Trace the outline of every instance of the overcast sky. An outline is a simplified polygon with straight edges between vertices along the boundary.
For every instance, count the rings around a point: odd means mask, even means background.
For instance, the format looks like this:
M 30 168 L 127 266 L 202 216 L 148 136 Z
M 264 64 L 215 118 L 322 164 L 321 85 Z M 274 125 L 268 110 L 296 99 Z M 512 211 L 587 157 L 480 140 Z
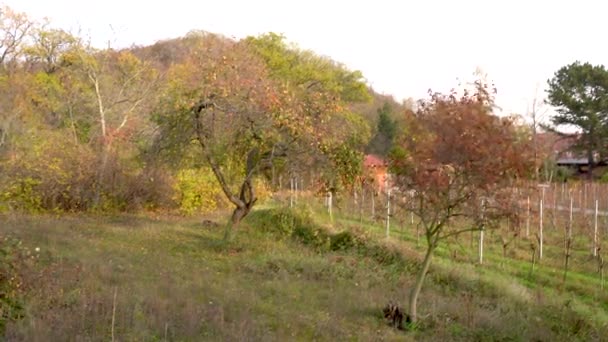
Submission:
M 197 0 L 147 1 L 111 0 L 98 1 L 72 0 L 6 0 L 5 4 L 18 11 L 26 12 L 34 19 L 49 18 L 54 25 L 66 29 L 81 29 L 99 45 L 110 40 L 115 47 L 152 43 L 157 40 L 181 36 L 196 28 L 239 38 L 271 31 L 285 34 L 288 40 L 320 54 L 329 56 L 353 69 L 361 70 L 369 83 L 376 91 L 394 95 L 396 99 L 425 97 L 428 89 L 447 91 L 458 84 L 457 79 L 471 79 L 477 67 L 481 67 L 495 83 L 498 89 L 497 103 L 507 113 L 514 112 L 525 114 L 539 86 L 539 97 L 544 97 L 545 82 L 560 67 L 577 60 L 600 64 L 608 61 L 607 34 L 608 22 L 605 18 L 608 2 L 585 0 L 569 1 L 513 0 L 509 1 L 431 0 L 390 1 L 386 0 L 351 1 L 309 0 L 304 1 L 272 0 Z

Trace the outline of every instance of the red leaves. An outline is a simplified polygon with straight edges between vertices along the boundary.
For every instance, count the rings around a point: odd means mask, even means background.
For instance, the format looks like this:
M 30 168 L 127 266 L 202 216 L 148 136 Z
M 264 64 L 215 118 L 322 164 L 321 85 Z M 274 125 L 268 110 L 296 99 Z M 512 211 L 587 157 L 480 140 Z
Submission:
M 416 190 L 428 203 L 432 203 L 435 211 L 441 211 L 456 205 L 465 206 L 466 202 L 456 202 L 465 198 L 475 201 L 481 196 L 488 197 L 498 194 L 499 190 L 509 186 L 514 178 L 524 177 L 531 168 L 531 159 L 525 145 L 517 139 L 515 125 L 509 120 L 500 118 L 492 114 L 493 99 L 485 85 L 478 83 L 476 91 L 457 97 L 454 92 L 447 95 L 433 93 L 430 100 L 422 104 L 419 110 L 408 117 L 408 131 L 411 135 L 403 138 L 401 144 L 403 149 L 410 152 L 408 157 L 393 162 L 401 187 L 410 190 Z

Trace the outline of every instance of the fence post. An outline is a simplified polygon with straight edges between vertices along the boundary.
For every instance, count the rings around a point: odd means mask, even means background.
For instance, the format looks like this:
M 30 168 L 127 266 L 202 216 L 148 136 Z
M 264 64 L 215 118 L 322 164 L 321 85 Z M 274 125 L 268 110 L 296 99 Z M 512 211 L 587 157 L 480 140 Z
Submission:
M 390 189 L 388 189 L 387 192 L 387 207 L 386 226 L 386 236 L 388 240 L 390 236 L 390 198 L 391 200 L 390 193 Z
M 540 220 L 539 229 L 539 259 L 542 259 L 543 251 L 543 201 L 541 198 L 540 203 L 540 217 L 539 222 Z

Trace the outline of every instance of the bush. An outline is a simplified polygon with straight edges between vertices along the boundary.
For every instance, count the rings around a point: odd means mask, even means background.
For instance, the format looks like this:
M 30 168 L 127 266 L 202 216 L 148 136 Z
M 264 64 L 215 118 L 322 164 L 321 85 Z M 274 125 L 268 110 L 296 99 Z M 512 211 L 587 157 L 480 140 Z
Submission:
M 330 236 L 323 228 L 315 225 L 309 212 L 301 209 L 280 208 L 282 209 L 272 209 L 258 210 L 253 212 L 248 216 L 247 220 L 262 231 L 273 235 L 278 238 L 283 238 L 290 237 L 306 245 L 321 249 L 327 250 L 329 247 Z
M 353 249 L 359 246 L 359 239 L 356 238 L 352 232 L 348 231 L 345 231 L 332 235 L 330 241 L 330 249 L 333 251 L 343 251 Z
M 278 238 L 292 238 L 305 245 L 311 246 L 319 250 L 354 252 L 370 258 L 383 265 L 399 265 L 404 267 L 408 270 L 413 270 L 414 264 L 407 263 L 401 252 L 395 248 L 369 238 L 363 231 L 356 230 L 348 230 L 332 234 L 322 227 L 314 223 L 310 213 L 301 209 L 279 208 L 281 209 L 268 209 L 255 211 L 248 216 L 248 222 L 255 227 Z
M 555 178 L 554 178 L 556 182 L 564 182 L 572 178 L 575 174 L 574 170 L 570 168 L 562 166 L 558 166 L 555 170 Z
M 221 189 L 210 168 L 201 168 L 199 169 L 183 169 L 178 172 L 174 186 L 175 194 L 175 201 L 177 202 L 180 212 L 185 215 L 191 215 L 197 213 L 208 213 L 214 211 L 219 207 L 226 206 Z
M 303 224 L 302 220 L 302 216 L 297 214 L 294 210 L 287 208 L 282 208 L 280 209 L 266 209 L 253 211 L 246 219 L 254 225 L 257 228 L 264 232 L 272 235 L 278 238 L 291 237 L 297 226 Z
M 10 209 L 27 212 L 39 212 L 47 210 L 68 211 L 83 210 L 87 205 L 91 192 L 95 187 L 94 181 L 95 175 L 93 167 L 95 160 L 91 150 L 85 147 L 75 146 L 58 137 L 53 136 L 46 138 L 54 142 L 50 144 L 34 140 L 31 145 L 18 151 L 2 165 L 4 177 L 0 178 L 0 200 L 3 204 L 3 209 Z
M 310 220 L 305 224 L 297 225 L 293 233 L 293 237 L 300 242 L 306 245 L 312 246 L 318 249 L 324 250 L 328 249 L 330 240 L 330 236 L 325 229 L 314 224 Z
M 4 236 L 0 236 L 0 337 L 3 334 L 7 324 L 23 317 L 25 313 L 23 299 L 25 291 L 24 275 L 30 268 L 32 261 L 36 259 L 37 251 L 33 253 L 22 245 L 20 240 Z
M 91 210 L 112 211 L 138 210 L 144 208 L 150 209 L 171 205 L 171 178 L 162 169 L 149 166 L 143 167 L 127 160 L 133 160 L 134 151 L 122 150 L 112 153 L 108 156 L 104 174 L 100 176 L 101 155 L 90 146 L 78 145 L 63 135 L 47 133 L 42 137 L 33 137 L 27 146 L 16 147 L 10 157 L 0 164 L 0 211 L 13 210 L 34 213 L 47 211 L 70 212 Z
M 599 180 L 600 183 L 608 183 L 608 172 L 604 172 L 606 173 L 603 173 Z
M 30 177 L 20 177 L 6 183 L 0 194 L 0 211 L 7 211 L 10 209 L 16 209 L 29 212 L 38 212 L 42 210 L 42 197 L 34 190 L 42 183 L 38 180 Z
M 406 264 L 403 255 L 397 250 L 386 245 L 381 244 L 377 242 L 371 242 L 365 246 L 364 255 L 370 257 L 380 264 L 384 265 L 399 264 Z

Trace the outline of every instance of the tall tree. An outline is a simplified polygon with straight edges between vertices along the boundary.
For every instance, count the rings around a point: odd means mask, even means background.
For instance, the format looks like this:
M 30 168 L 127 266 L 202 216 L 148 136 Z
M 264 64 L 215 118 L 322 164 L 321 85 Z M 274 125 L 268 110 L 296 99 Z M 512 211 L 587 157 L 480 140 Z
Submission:
M 65 31 L 60 29 L 49 28 L 45 25 L 34 28 L 31 32 L 31 37 L 32 43 L 23 50 L 26 55 L 29 63 L 34 63 L 40 66 L 48 74 L 55 72 L 59 68 L 61 57 L 67 52 L 77 47 L 81 44 L 80 39 Z
M 6 6 L 2 6 L 0 9 L 0 67 L 4 67 L 5 64 L 13 60 L 20 54 L 25 40 L 30 31 L 34 27 L 34 22 L 30 20 L 26 14 L 17 12 Z
M 183 41 L 183 49 L 189 51 L 181 62 L 172 66 L 168 72 L 169 85 L 154 118 L 160 127 L 160 133 L 156 145 L 167 154 L 181 160 L 188 155 L 199 154 L 202 159 L 190 158 L 195 164 L 210 166 L 225 196 L 235 207 L 226 232 L 226 239 L 230 236 L 231 230 L 250 212 L 257 200 L 253 180 L 274 158 L 283 154 L 283 137 L 302 134 L 308 126 L 302 121 L 294 120 L 293 111 L 284 106 L 290 95 L 280 90 L 267 76 L 263 63 L 250 52 L 245 44 L 238 44 L 225 38 L 209 34 L 191 35 Z
M 588 178 L 593 178 L 593 169 L 597 161 L 596 154 L 600 154 L 605 146 L 608 138 L 608 72 L 603 65 L 593 65 L 589 63 L 582 64 L 578 61 L 558 69 L 548 83 L 548 103 L 556 107 L 557 114 L 551 118 L 552 128 L 555 132 L 562 126 L 573 126 L 580 129 L 580 135 L 574 148 L 587 154 L 589 166 Z
M 198 163 L 211 168 L 225 196 L 235 207 L 226 231 L 228 239 L 232 230 L 251 210 L 258 200 L 252 183 L 255 177 L 272 167 L 275 160 L 292 158 L 307 151 L 328 151 L 346 140 L 348 129 L 333 130 L 342 112 L 342 99 L 339 95 L 340 90 L 352 94 L 345 79 L 349 79 L 349 74 L 338 72 L 343 78 L 329 77 L 322 71 L 335 72 L 330 68 L 315 68 L 304 59 L 286 50 L 272 64 L 262 55 L 263 51 L 270 52 L 272 48 L 263 49 L 251 39 L 238 42 L 206 33 L 198 33 L 184 41 L 189 52 L 181 63 L 175 64 L 169 71 L 170 82 L 156 115 L 156 120 L 161 129 L 157 145 L 171 154 L 183 157 L 194 146 L 202 158 Z M 282 68 L 287 56 L 293 68 Z M 293 70 L 301 70 L 294 77 L 289 75 Z M 317 79 L 301 74 L 318 75 Z M 271 47 L 284 47 L 280 44 Z
M 502 118 L 492 115 L 493 97 L 484 84 L 476 82 L 476 92 L 460 97 L 456 94 L 432 94 L 431 99 L 422 103 L 417 111 L 409 114 L 408 135 L 401 138 L 391 160 L 397 186 L 402 190 L 411 194 L 412 198 L 409 207 L 419 218 L 425 233 L 427 249 L 415 286 L 411 289 L 409 310 L 412 321 L 417 321 L 417 301 L 430 265 L 432 256 L 439 244 L 447 238 L 468 231 L 482 230 L 494 220 L 518 212 L 514 209 L 513 182 L 519 177 L 524 176 L 531 166 L 527 159 L 526 146 L 517 137 L 513 123 L 507 118 Z M 457 217 L 462 224 L 447 225 Z
M 98 205 L 101 198 L 101 185 L 105 183 L 107 167 L 110 159 L 116 150 L 120 148 L 119 143 L 129 139 L 138 126 L 142 126 L 148 112 L 154 107 L 153 92 L 158 83 L 160 73 L 148 62 L 140 59 L 127 50 L 118 51 L 109 48 L 102 51 L 88 50 L 80 50 L 78 63 L 81 71 L 94 95 L 99 131 L 98 139 L 100 150 L 100 162 L 98 170 L 98 180 L 100 187 L 95 196 L 94 205 Z
M 26 14 L 17 12 L 6 6 L 0 6 L 0 89 L 3 95 L 0 99 L 0 151 L 6 148 L 12 136 L 14 136 L 20 125 L 20 121 L 25 114 L 26 101 L 21 95 L 27 88 L 27 84 L 28 74 L 15 62 L 22 53 L 22 49 L 27 36 L 34 26 L 34 22 L 30 20 Z
M 392 106 L 386 101 L 383 106 L 378 109 L 377 128 L 376 133 L 368 145 L 368 152 L 384 156 L 388 155 L 392 147 L 397 127 L 396 121 L 392 117 Z

